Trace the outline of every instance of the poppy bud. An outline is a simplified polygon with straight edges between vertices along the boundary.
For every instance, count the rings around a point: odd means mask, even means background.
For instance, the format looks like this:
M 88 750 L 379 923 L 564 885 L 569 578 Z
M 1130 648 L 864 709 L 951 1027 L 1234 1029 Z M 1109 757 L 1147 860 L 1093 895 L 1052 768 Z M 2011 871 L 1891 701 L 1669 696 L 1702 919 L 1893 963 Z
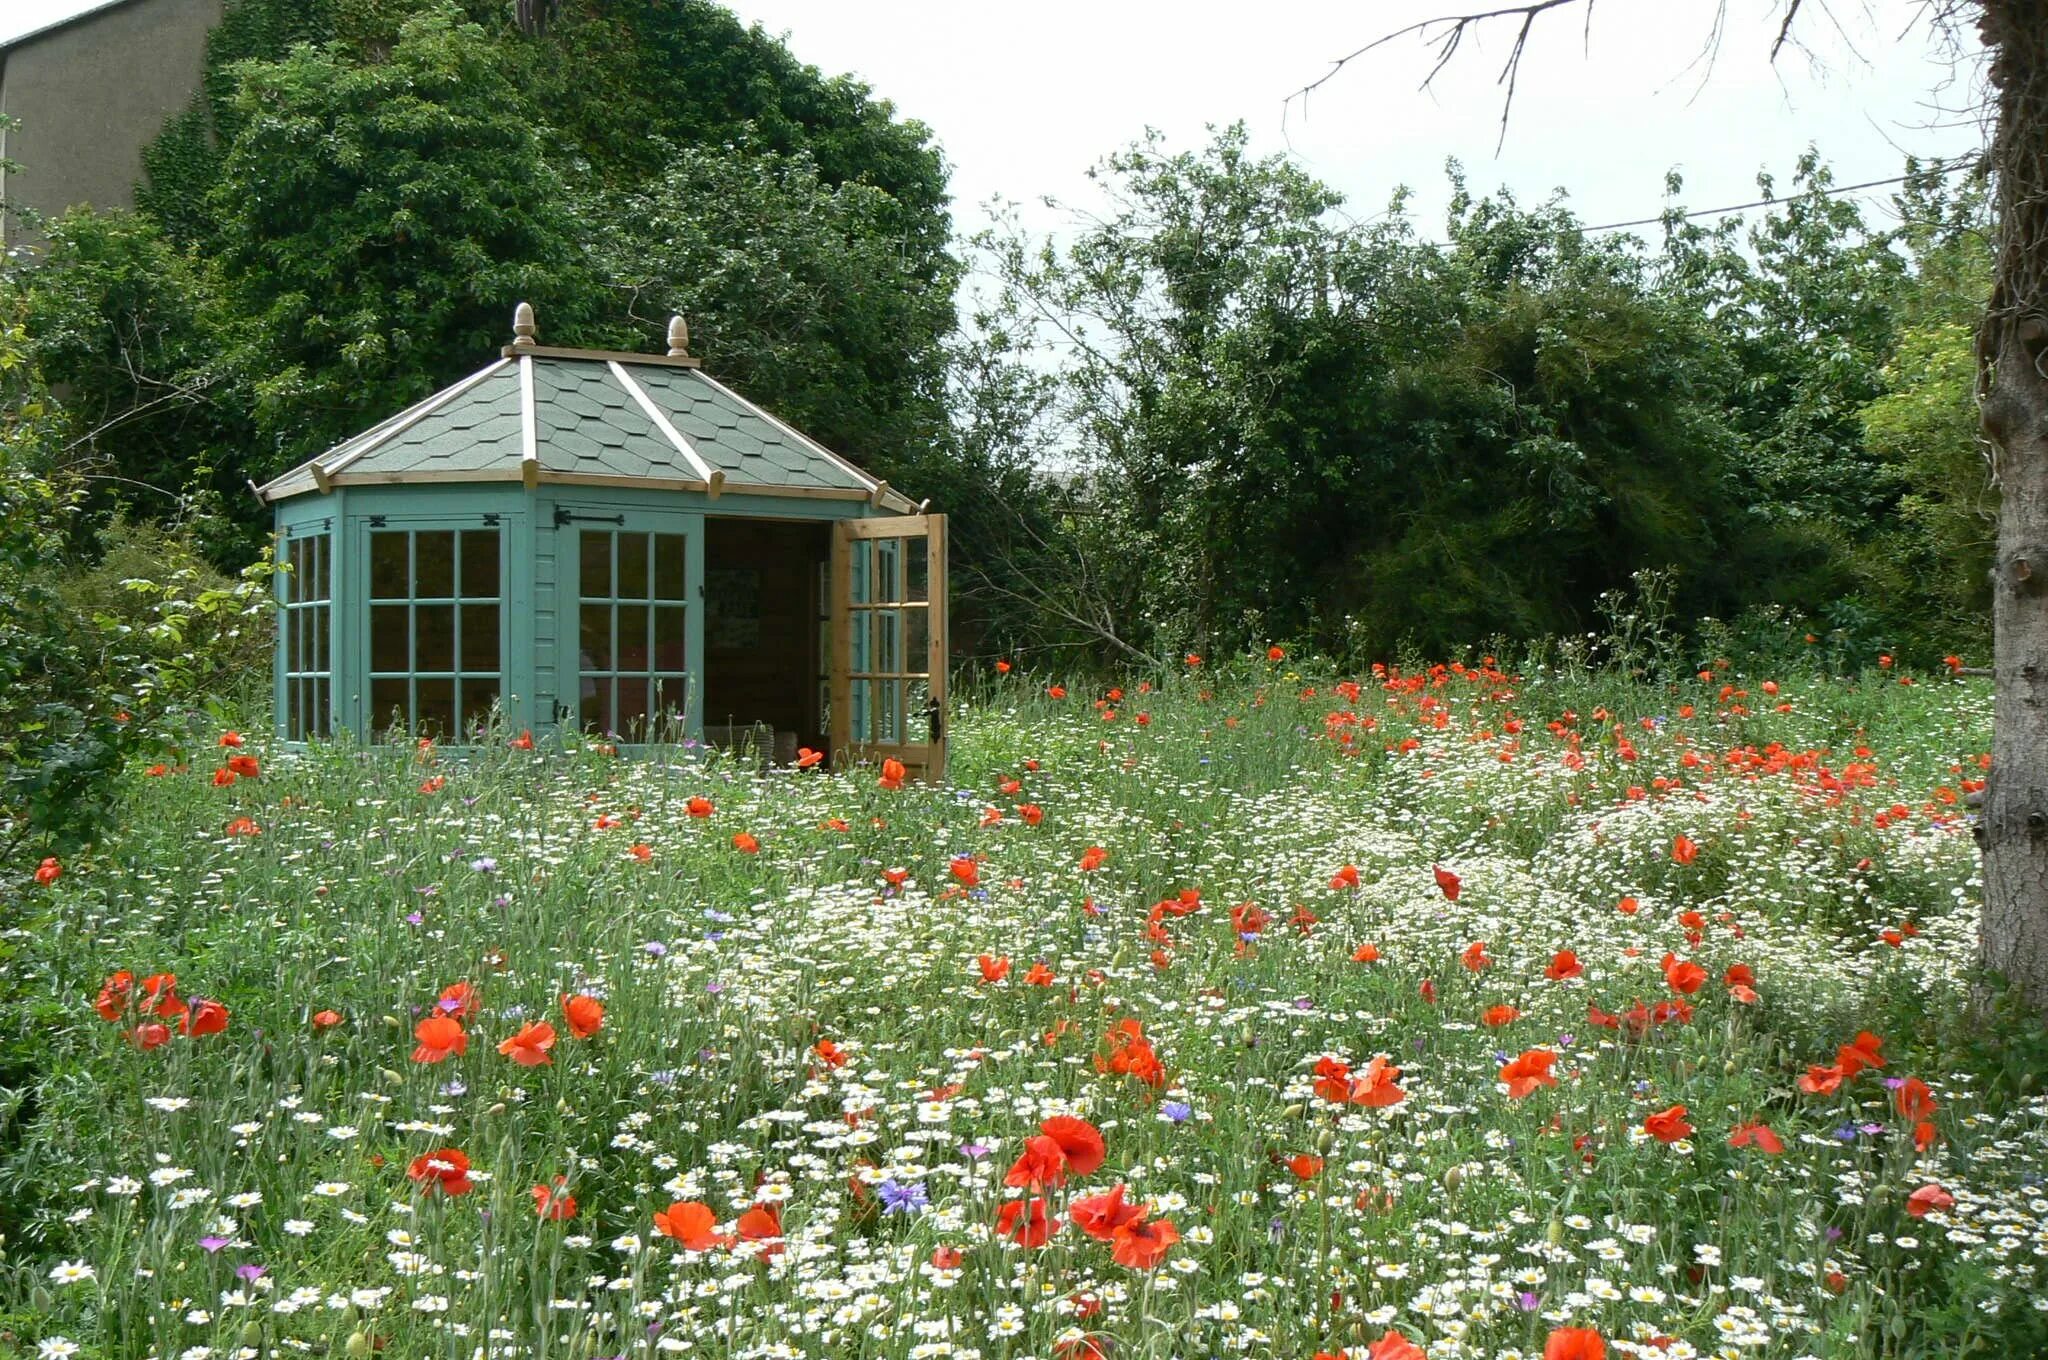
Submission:
M 262 1330 L 259 1324 L 253 1321 L 244 1323 L 240 1333 L 240 1343 L 243 1348 L 255 1349 L 260 1347 L 262 1339 Z
M 1548 1221 L 1546 1228 L 1546 1239 L 1549 1245 L 1553 1247 L 1559 1246 L 1563 1240 L 1564 1230 L 1562 1221 L 1553 1215 Z
M 570 1113 L 572 1108 L 565 1098 L 558 1099 L 557 1105 L 557 1113 L 565 1115 Z
M 503 1114 L 507 1108 L 506 1102 L 500 1101 L 495 1103 L 484 1112 L 488 1115 L 496 1115 Z
M 1443 1181 L 1444 1188 L 1448 1192 L 1456 1192 L 1462 1184 L 1463 1176 L 1462 1168 L 1458 1166 L 1452 1166 L 1444 1172 Z
M 1282 1117 L 1289 1120 L 1301 1118 L 1305 1112 L 1305 1107 L 1299 1103 L 1285 1107 L 1282 1113 Z
M 386 1083 L 395 1086 L 403 1083 L 403 1078 L 400 1073 L 388 1068 L 380 1068 L 379 1070 Z
M 1316 1140 L 1316 1149 L 1319 1154 L 1328 1154 L 1334 1146 L 1336 1140 L 1334 1131 L 1326 1126 L 1319 1134 Z
M 387 1026 L 394 1028 L 403 1028 L 403 1023 L 399 1017 L 387 1014 L 381 1018 Z
M 359 1329 L 350 1333 L 345 1343 L 344 1350 L 350 1360 L 365 1360 L 372 1352 L 372 1344 L 367 1334 Z
M 1738 1071 L 1738 1064 L 1731 1058 L 1724 1063 L 1724 1075 L 1732 1076 Z

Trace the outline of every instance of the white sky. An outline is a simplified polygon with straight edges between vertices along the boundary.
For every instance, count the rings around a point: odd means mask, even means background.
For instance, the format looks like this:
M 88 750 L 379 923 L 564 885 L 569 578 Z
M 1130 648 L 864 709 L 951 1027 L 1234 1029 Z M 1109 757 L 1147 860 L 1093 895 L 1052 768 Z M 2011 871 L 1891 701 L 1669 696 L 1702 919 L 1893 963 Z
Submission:
M 984 221 L 979 206 L 995 193 L 1031 205 L 1047 194 L 1087 206 L 1089 165 L 1154 126 L 1175 150 L 1200 144 L 1206 125 L 1245 120 L 1260 151 L 1290 150 L 1305 169 L 1343 192 L 1355 217 L 1375 216 L 1398 184 L 1417 190 L 1411 212 L 1425 235 L 1440 235 L 1447 156 L 1462 160 L 1475 191 L 1507 184 L 1529 203 L 1562 186 L 1588 224 L 1653 216 L 1662 208 L 1664 172 L 1681 170 L 1687 207 L 1708 208 L 1755 199 L 1755 172 L 1771 168 L 1784 186 L 1802 149 L 1815 143 L 1845 184 L 1898 175 L 1904 152 L 1957 155 L 1981 144 L 1970 101 L 1977 79 L 1974 53 L 1956 70 L 1916 19 L 1919 0 L 1829 0 L 1849 38 L 1810 0 L 1795 31 L 1812 52 L 1768 60 L 1776 0 L 1728 0 L 1728 22 L 1711 74 L 1688 70 L 1710 34 L 1716 0 L 1608 0 L 1595 6 L 1589 38 L 1576 6 L 1540 18 L 1525 58 L 1505 146 L 1495 155 L 1502 93 L 1494 84 L 1513 34 L 1502 27 L 1469 41 L 1430 92 L 1417 89 L 1430 55 L 1412 38 L 1359 58 L 1311 96 L 1306 113 L 1286 97 L 1328 70 L 1331 60 L 1407 23 L 1448 11 L 1498 8 L 1504 0 L 1267 0 L 1254 4 L 1191 0 L 1040 0 L 1028 5 L 970 0 L 727 0 L 736 13 L 786 37 L 797 56 L 830 72 L 851 72 L 935 131 L 952 164 L 956 221 L 970 229 Z M 1031 208 L 1026 223 L 1055 232 L 1072 217 Z
M 1770 167 L 1784 181 L 1803 147 L 1816 143 L 1844 183 L 1897 175 L 1903 152 L 1958 154 L 1980 142 L 1969 112 L 1975 59 L 1953 72 L 1917 19 L 1920 0 L 1808 0 L 1797 30 L 1816 58 L 1788 52 L 1774 68 L 1767 55 L 1779 0 L 1732 0 L 1718 59 L 1705 82 L 1689 68 L 1709 34 L 1717 0 L 1610 0 L 1597 4 L 1584 42 L 1578 6 L 1544 15 L 1531 40 L 1505 148 L 1494 153 L 1501 92 L 1493 85 L 1511 34 L 1499 27 L 1467 45 L 1430 93 L 1417 90 L 1429 54 L 1411 38 L 1359 59 L 1282 119 L 1287 95 L 1326 71 L 1330 60 L 1406 23 L 1455 8 L 1496 8 L 1503 0 L 1263 0 L 1254 4 L 1208 0 L 866 0 L 727 0 L 742 17 L 787 37 L 797 56 L 830 72 L 852 72 L 935 131 L 953 166 L 956 220 L 968 230 L 982 224 L 981 204 L 996 193 L 1028 205 L 1027 223 L 1055 231 L 1068 219 L 1030 206 L 1047 194 L 1087 204 L 1086 168 L 1153 125 L 1178 149 L 1202 142 L 1205 124 L 1246 120 L 1259 150 L 1291 150 L 1306 169 L 1344 192 L 1355 216 L 1375 215 L 1398 184 L 1416 189 L 1416 221 L 1434 236 L 1445 199 L 1443 159 L 1459 157 L 1480 192 L 1505 182 L 1530 202 L 1561 186 L 1589 224 L 1649 216 L 1661 209 L 1664 171 L 1684 172 L 1686 205 L 1700 209 L 1753 199 L 1755 171 Z M 0 40 L 93 6 L 95 0 L 0 0 Z

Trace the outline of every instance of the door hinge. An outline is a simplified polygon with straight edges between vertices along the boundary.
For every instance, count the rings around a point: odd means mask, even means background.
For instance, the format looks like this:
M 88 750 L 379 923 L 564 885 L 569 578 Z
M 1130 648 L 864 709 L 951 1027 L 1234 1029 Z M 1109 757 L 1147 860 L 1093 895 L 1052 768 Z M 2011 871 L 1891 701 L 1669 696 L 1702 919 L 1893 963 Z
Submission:
M 498 526 L 500 523 L 500 514 L 496 512 L 487 512 L 482 515 L 482 521 L 485 526 Z
M 379 514 L 375 514 L 368 517 L 367 522 L 370 527 L 380 529 L 385 527 L 387 522 L 386 516 Z
M 574 522 L 609 523 L 623 526 L 625 522 L 624 514 L 610 515 L 578 514 L 558 506 L 554 513 L 554 523 L 558 527 Z

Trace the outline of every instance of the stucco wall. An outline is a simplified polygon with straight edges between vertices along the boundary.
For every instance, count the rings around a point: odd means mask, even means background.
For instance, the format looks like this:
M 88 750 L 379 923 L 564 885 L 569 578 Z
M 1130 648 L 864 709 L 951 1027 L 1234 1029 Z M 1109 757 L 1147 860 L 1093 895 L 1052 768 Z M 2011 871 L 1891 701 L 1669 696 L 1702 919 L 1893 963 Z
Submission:
M 103 208 L 132 206 L 134 187 L 141 174 L 141 153 L 171 115 L 185 108 L 200 85 L 207 33 L 221 18 L 225 0 L 128 0 L 0 51 L 0 112 L 19 120 L 21 126 L 5 135 L 4 153 L 24 168 L 0 181 L 0 199 L 52 215 L 80 202 Z M 18 222 L 0 213 L 0 239 L 10 246 L 34 243 Z

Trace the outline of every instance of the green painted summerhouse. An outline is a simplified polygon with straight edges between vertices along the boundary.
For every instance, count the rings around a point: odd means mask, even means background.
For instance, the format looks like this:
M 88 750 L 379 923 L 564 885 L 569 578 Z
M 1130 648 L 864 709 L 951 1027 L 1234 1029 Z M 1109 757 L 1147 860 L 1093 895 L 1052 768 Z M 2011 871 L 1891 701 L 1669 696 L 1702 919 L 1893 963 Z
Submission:
M 519 304 L 512 341 L 485 367 L 253 491 L 274 510 L 280 563 L 276 694 L 277 736 L 296 743 L 347 731 L 360 739 L 472 744 L 492 732 L 637 744 L 686 739 L 737 745 L 786 761 L 806 747 L 837 759 L 898 757 L 915 772 L 942 773 L 947 642 L 945 521 L 713 379 L 688 352 L 688 328 L 672 319 L 663 355 L 542 347 L 530 306 Z

